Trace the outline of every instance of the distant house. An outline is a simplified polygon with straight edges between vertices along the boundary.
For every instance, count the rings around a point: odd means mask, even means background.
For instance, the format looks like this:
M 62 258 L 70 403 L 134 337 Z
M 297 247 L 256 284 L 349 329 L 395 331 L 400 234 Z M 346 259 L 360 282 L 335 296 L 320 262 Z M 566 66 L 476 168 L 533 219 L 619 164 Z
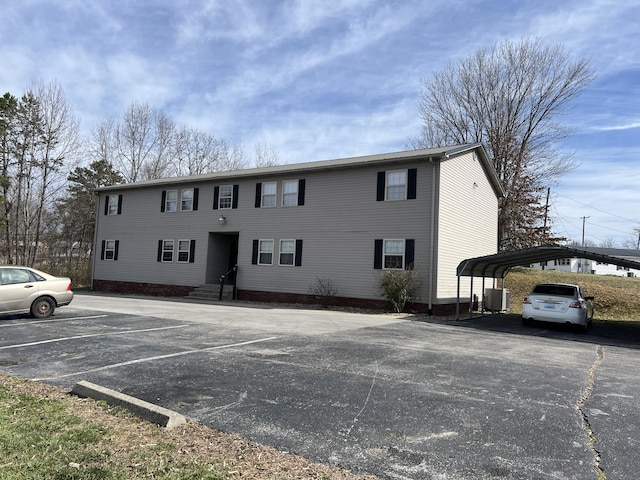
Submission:
M 437 148 L 184 177 L 160 179 L 100 188 L 92 285 L 94 290 L 181 296 L 209 284 L 217 285 L 221 276 L 237 266 L 237 272 L 227 280 L 235 283 L 238 300 L 301 302 L 306 303 L 318 301 L 311 289 L 319 280 L 330 280 L 337 291 L 328 300 L 336 304 L 380 308 L 386 306 L 376 285 L 382 271 L 415 268 L 422 284 L 411 308 L 435 313 L 455 310 L 457 291 L 456 266 L 465 258 L 497 253 L 498 202 L 504 192 L 483 147 L 479 144 Z M 479 285 L 475 294 L 482 297 Z
M 531 267 L 535 269 L 555 270 L 576 273 L 581 273 L 601 275 L 608 275 L 626 277 L 640 277 L 640 270 L 631 268 L 589 259 L 571 258 L 564 259 L 532 264 Z M 636 250 L 610 248 L 588 247 L 588 250 L 593 253 L 637 261 L 640 256 L 640 252 Z

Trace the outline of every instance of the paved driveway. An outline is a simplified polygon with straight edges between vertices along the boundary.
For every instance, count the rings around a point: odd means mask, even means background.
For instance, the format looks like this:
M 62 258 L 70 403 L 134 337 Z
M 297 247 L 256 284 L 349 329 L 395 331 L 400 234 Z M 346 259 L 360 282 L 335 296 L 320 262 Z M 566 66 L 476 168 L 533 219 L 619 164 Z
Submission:
M 640 355 L 636 329 L 627 327 L 623 333 L 598 324 L 587 336 L 559 328 L 522 328 L 516 318 L 505 316 L 455 322 L 425 322 L 406 317 L 243 306 L 204 305 L 148 299 L 77 295 L 71 306 L 59 309 L 54 318 L 41 322 L 24 317 L 0 320 L 0 368 L 10 373 L 71 388 L 78 381 L 87 380 L 169 408 L 212 427 L 241 434 L 252 439 L 323 462 L 331 462 L 390 479 L 597 479 L 596 457 L 609 479 L 635 479 L 640 471 L 640 439 L 638 405 L 640 394 Z M 597 442 L 590 446 L 588 430 Z

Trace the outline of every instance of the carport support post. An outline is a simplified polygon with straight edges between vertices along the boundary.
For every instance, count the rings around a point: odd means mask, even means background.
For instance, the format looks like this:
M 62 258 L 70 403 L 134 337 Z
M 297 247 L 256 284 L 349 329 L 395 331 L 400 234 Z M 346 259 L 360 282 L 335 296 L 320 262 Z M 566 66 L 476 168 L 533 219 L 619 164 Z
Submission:
M 457 292 L 456 311 L 456 321 L 460 321 L 460 274 L 458 274 L 457 277 Z
M 474 278 L 475 277 L 471 276 L 470 283 L 470 288 L 469 307 L 469 319 L 471 320 L 473 317 L 473 282 Z

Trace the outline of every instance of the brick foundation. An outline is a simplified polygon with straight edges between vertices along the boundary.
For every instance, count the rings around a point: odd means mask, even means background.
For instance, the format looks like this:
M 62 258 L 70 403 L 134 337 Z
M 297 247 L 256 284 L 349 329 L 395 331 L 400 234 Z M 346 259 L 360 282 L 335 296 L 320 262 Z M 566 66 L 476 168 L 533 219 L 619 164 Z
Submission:
M 346 297 L 335 297 L 319 298 L 312 295 L 245 290 L 238 290 L 237 294 L 240 301 L 271 303 L 283 303 L 313 305 L 319 305 L 359 308 L 372 310 L 393 311 L 391 303 L 385 300 L 365 299 Z M 186 297 L 196 287 L 145 283 L 114 281 L 94 279 L 92 290 L 110 293 L 147 295 L 170 297 Z M 405 309 L 406 313 L 427 313 L 438 316 L 450 316 L 456 314 L 456 304 L 433 305 L 432 312 L 429 312 L 428 304 L 420 303 L 408 303 Z M 461 316 L 468 312 L 469 305 L 467 301 L 460 304 Z

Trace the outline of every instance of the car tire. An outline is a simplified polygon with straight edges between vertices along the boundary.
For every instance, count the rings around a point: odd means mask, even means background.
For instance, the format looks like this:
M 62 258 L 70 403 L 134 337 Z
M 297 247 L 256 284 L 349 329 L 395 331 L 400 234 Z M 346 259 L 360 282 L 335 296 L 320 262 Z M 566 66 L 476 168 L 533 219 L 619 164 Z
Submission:
M 41 297 L 34 301 L 31 307 L 31 315 L 35 318 L 41 319 L 50 317 L 53 313 L 55 309 L 55 302 L 51 298 L 47 297 Z
M 532 325 L 532 319 L 523 317 L 522 319 L 522 323 L 524 326 L 528 326 Z

